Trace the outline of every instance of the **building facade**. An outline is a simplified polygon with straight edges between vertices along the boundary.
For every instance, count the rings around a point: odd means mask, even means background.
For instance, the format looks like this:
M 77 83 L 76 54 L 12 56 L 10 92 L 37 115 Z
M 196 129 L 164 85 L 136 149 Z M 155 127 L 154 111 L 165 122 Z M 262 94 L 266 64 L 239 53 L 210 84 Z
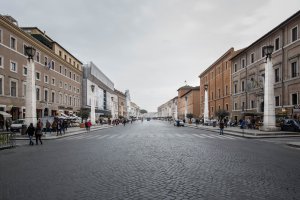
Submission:
M 68 114 L 76 113 L 80 110 L 81 102 L 82 63 L 70 53 L 44 33 L 35 27 L 19 27 L 16 20 L 9 16 L 1 16 L 0 17 L 0 111 L 4 111 L 11 114 L 13 120 L 25 117 L 26 110 L 25 105 L 25 98 L 31 98 L 26 96 L 26 79 L 28 67 L 27 60 L 25 53 L 25 47 L 30 46 L 34 47 L 36 51 L 34 58 L 35 70 L 36 106 L 37 118 L 48 116 L 55 116 L 61 113 Z M 73 61 L 70 62 L 55 52 L 60 49 L 60 53 Z
M 90 62 L 90 63 L 83 65 L 83 69 L 82 92 L 82 107 L 86 109 L 90 109 L 91 107 L 92 100 L 94 101 L 95 109 L 96 121 L 100 117 L 108 117 L 112 116 L 112 112 L 114 104 L 112 100 L 114 93 L 114 83 L 97 67 L 94 63 Z M 94 85 L 94 92 L 92 92 L 92 85 Z
M 222 109 L 231 112 L 231 60 L 230 62 L 231 57 L 239 51 L 235 51 L 232 47 L 228 51 L 219 58 L 210 66 L 203 72 L 199 75 L 200 81 L 200 115 L 202 118 L 204 114 L 205 90 L 205 86 L 207 87 L 208 97 L 208 104 L 209 118 L 216 118 L 215 113 L 218 110 Z
M 178 98 L 177 96 L 163 104 L 157 108 L 157 116 L 160 118 L 164 118 L 173 119 L 173 120 L 178 118 L 177 113 L 177 102 Z
M 272 61 L 275 79 L 274 90 L 275 114 L 278 116 L 283 116 L 299 118 L 300 74 L 299 76 L 300 52 L 300 34 L 299 30 L 300 24 L 300 11 L 299 11 L 253 43 L 238 54 L 232 58 L 232 118 L 236 120 L 246 116 L 262 116 L 264 109 L 264 82 L 266 57 L 263 51 L 263 47 L 270 45 L 274 45 L 274 50 L 272 54 Z
M 187 114 L 193 114 L 194 118 L 199 118 L 200 116 L 200 87 L 198 86 L 194 87 L 186 85 L 182 87 L 177 90 L 178 92 L 177 107 L 178 119 L 183 119 L 187 120 Z
M 126 117 L 127 115 L 126 99 L 126 98 L 125 94 L 120 91 L 115 89 L 115 94 L 117 95 L 118 101 L 118 116 L 121 117 Z

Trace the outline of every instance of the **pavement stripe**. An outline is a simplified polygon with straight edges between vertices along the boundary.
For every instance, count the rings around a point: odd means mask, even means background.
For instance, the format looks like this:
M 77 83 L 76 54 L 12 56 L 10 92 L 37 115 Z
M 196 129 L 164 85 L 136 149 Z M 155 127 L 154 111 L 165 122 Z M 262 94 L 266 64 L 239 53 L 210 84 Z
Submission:
M 200 138 L 205 138 L 203 136 L 195 134 L 191 134 L 193 135 Z
M 110 135 L 105 135 L 103 136 L 102 136 L 95 138 L 99 140 L 107 137 Z
M 223 135 L 223 137 L 234 140 L 237 139 L 241 139 L 239 138 L 226 135 Z
M 200 134 L 200 135 L 205 137 L 208 138 L 216 138 L 211 136 L 211 135 L 204 134 Z
M 119 135 L 109 135 L 111 136 L 106 138 L 111 139 Z

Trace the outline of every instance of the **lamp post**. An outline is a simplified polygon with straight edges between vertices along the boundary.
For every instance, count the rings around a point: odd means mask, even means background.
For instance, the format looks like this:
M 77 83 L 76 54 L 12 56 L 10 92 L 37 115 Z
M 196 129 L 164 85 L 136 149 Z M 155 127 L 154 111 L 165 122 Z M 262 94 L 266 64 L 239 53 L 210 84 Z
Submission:
M 25 105 L 26 109 L 25 118 L 25 122 L 28 127 L 31 122 L 35 126 L 37 122 L 36 107 L 36 97 L 35 78 L 35 66 L 33 57 L 34 57 L 36 51 L 37 50 L 32 47 L 25 47 L 25 54 L 27 55 L 28 59 L 28 64 L 26 82 L 26 92 Z
M 112 96 L 111 98 L 111 111 L 112 121 L 114 118 L 114 101 L 113 103 L 114 98 Z
M 95 124 L 95 106 L 94 97 L 94 93 L 95 85 L 92 84 L 91 87 L 92 94 L 91 97 L 91 110 L 90 115 L 91 123 L 94 124 Z
M 263 47 L 263 51 L 266 56 L 265 74 L 264 95 L 264 109 L 263 126 L 260 130 L 267 131 L 274 131 L 279 129 L 275 126 L 275 114 L 274 93 L 274 72 L 271 57 L 272 51 L 273 53 L 274 46 L 270 45 Z
M 204 115 L 203 113 L 204 117 L 204 124 L 206 124 L 209 118 L 208 102 L 208 86 L 206 83 L 204 86 L 205 92 L 204 107 Z

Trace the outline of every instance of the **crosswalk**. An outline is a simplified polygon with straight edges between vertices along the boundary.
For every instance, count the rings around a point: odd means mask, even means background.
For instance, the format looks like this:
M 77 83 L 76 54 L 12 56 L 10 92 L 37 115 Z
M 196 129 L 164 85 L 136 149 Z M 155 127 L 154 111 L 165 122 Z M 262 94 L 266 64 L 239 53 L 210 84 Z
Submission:
M 94 134 L 89 135 L 89 134 L 76 135 L 68 137 L 62 138 L 61 137 L 60 141 L 79 140 L 111 140 L 115 139 L 116 140 L 120 139 L 137 138 L 176 138 L 181 139 L 188 138 L 195 139 L 193 138 L 200 139 L 213 139 L 234 140 L 243 140 L 244 138 L 230 136 L 230 135 L 207 134 L 192 134 L 166 133 L 164 134 L 108 134 L 104 135 Z

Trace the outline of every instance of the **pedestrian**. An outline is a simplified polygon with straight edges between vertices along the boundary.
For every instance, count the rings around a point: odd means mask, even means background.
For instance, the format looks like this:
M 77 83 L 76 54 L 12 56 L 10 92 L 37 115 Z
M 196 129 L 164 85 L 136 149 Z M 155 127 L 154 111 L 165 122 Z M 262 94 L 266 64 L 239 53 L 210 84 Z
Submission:
M 48 119 L 46 122 L 46 127 L 45 131 L 46 129 L 45 133 L 50 132 L 50 135 L 52 131 L 51 128 L 51 124 Z
M 86 121 L 85 124 L 86 131 L 88 132 L 88 121 Z
M 64 134 L 65 134 L 66 126 L 65 120 L 64 122 L 62 119 L 61 124 L 61 129 L 63 133 Z
M 38 141 L 39 139 L 41 146 L 42 144 L 42 139 L 41 141 L 42 134 L 43 124 L 40 119 L 39 119 L 37 123 L 37 124 L 35 132 L 36 141 L 36 145 L 38 145 Z
M 223 135 L 224 125 L 224 123 L 222 119 L 219 124 L 220 130 L 220 135 Z
M 92 124 L 90 120 L 87 122 L 88 129 L 89 133 L 92 125 Z
M 57 129 L 56 127 L 57 133 L 57 137 L 59 133 L 61 136 L 62 134 L 61 129 L 62 131 L 62 125 L 61 121 L 57 121 Z
M 35 126 L 34 128 L 33 123 L 30 123 L 30 124 L 26 131 L 26 135 L 27 133 L 29 137 L 29 145 L 34 145 L 34 141 L 33 143 L 32 138 L 35 132 Z
M 227 129 L 228 122 L 227 118 L 225 118 L 224 121 L 224 125 Z

